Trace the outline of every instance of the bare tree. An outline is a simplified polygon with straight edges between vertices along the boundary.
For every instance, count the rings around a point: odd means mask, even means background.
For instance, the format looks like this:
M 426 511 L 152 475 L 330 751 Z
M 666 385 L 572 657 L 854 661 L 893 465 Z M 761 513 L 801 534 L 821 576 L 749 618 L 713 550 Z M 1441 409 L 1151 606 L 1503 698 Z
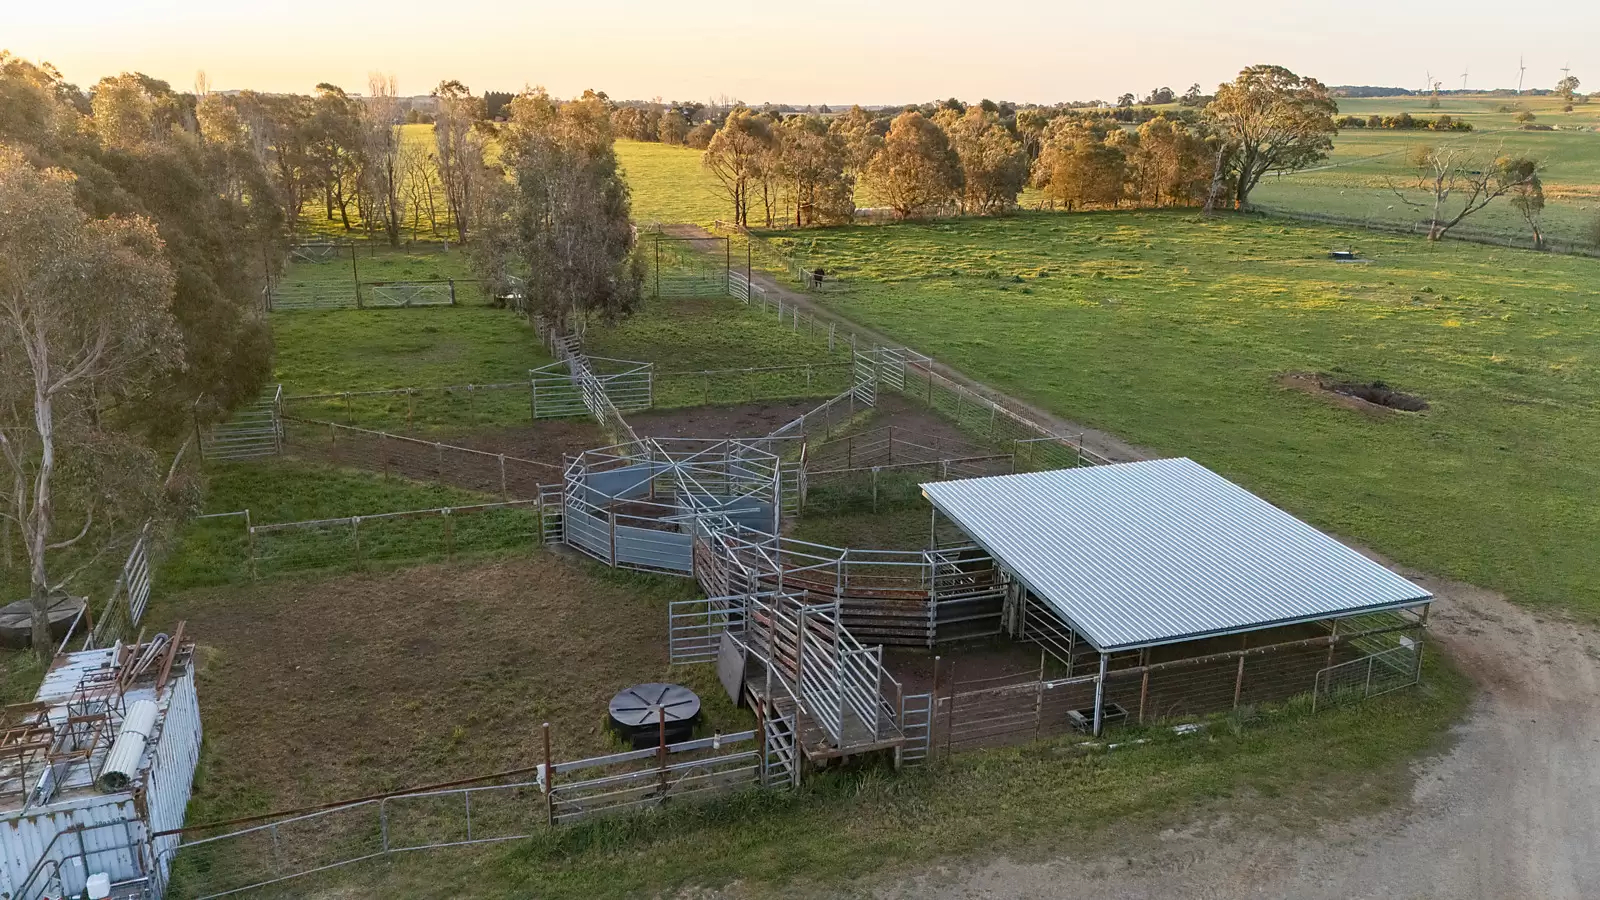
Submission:
M 0 145 L 0 286 L 0 463 L 8 476 L 0 512 L 20 533 L 29 571 L 33 647 L 42 656 L 51 652 L 48 612 L 51 599 L 98 555 L 88 549 L 112 544 L 115 525 L 160 478 L 153 471 L 154 457 L 128 433 L 117 429 L 100 405 L 100 398 L 135 398 L 152 379 L 181 362 L 182 338 L 171 310 L 174 280 L 154 224 L 140 218 L 91 220 L 76 206 L 72 176 L 59 170 L 35 170 L 19 151 Z M 54 563 L 66 555 L 79 565 L 63 576 Z
M 423 214 L 428 217 L 430 233 L 436 232 L 438 225 L 432 196 L 435 185 L 435 158 L 420 145 L 402 143 L 400 149 L 400 165 L 403 176 L 405 207 L 410 212 L 412 241 L 419 240 L 420 225 Z
M 1422 146 L 1413 151 L 1411 161 L 1418 173 L 1415 189 L 1428 196 L 1424 201 L 1413 200 L 1391 182 L 1391 191 L 1410 207 L 1429 211 L 1427 240 L 1438 241 L 1450 230 L 1500 197 L 1524 187 L 1537 178 L 1538 164 L 1526 158 L 1501 155 L 1486 163 L 1471 149 L 1450 146 L 1438 147 Z

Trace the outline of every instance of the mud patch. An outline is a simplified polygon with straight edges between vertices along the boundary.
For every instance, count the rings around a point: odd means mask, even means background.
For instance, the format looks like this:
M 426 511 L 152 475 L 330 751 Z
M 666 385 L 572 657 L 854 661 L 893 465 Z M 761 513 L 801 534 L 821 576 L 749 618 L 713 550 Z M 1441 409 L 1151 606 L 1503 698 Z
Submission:
M 1324 375 L 1298 372 L 1279 375 L 1276 380 L 1280 386 L 1321 397 L 1343 407 L 1376 416 L 1382 416 L 1397 412 L 1420 412 L 1429 409 L 1427 401 L 1418 396 L 1397 391 L 1380 381 L 1366 382 L 1343 381 Z

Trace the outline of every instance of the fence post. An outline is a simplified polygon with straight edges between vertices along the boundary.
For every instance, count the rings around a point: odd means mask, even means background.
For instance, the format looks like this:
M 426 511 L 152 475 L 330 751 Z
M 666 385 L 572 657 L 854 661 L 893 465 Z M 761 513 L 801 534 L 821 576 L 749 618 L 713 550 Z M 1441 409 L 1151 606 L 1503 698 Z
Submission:
M 453 518 L 452 509 L 448 508 L 444 508 L 440 511 L 444 521 L 444 535 L 446 548 L 447 560 L 453 561 L 454 555 Z
M 351 257 L 353 281 L 355 292 L 356 305 L 358 309 L 362 308 L 362 303 L 360 291 L 359 269 L 358 264 L 356 247 L 352 243 L 351 248 Z
M 664 803 L 667 797 L 669 784 L 667 759 L 668 755 L 665 731 L 665 715 L 664 708 L 658 708 L 658 767 L 659 787 L 658 804 Z
M 506 464 L 506 457 L 503 453 L 498 456 L 500 487 L 500 492 L 503 497 L 510 499 L 507 487 Z
M 352 517 L 352 526 L 354 546 L 355 565 L 359 570 L 363 565 L 359 528 L 361 517 Z
M 608 506 L 609 534 L 610 543 L 609 564 L 615 568 L 617 562 L 616 545 L 617 534 L 616 530 L 617 526 L 617 517 L 615 507 L 615 502 L 613 499 Z
M 450 305 L 453 306 L 457 305 L 457 294 L 453 278 L 451 278 L 446 280 L 448 281 L 450 297 Z
M 1035 737 L 1040 734 L 1042 726 L 1042 699 L 1044 688 L 1044 680 L 1046 661 L 1045 654 L 1042 650 L 1038 679 L 1036 683 L 1036 692 L 1034 708 L 1035 724 Z
M 1236 711 L 1240 703 L 1245 670 L 1246 657 L 1242 651 L 1238 661 L 1233 699 L 1233 707 Z M 1246 645 L 1249 637 L 1245 636 Z
M 256 554 L 255 536 L 254 527 L 249 523 L 248 510 L 246 513 L 247 545 L 249 572 L 251 580 L 256 580 L 258 577 Z
M 547 810 L 547 824 L 554 825 L 554 799 L 553 794 L 555 773 L 553 769 L 550 732 L 550 723 L 544 722 L 542 728 L 542 736 L 544 756 L 544 786 Z

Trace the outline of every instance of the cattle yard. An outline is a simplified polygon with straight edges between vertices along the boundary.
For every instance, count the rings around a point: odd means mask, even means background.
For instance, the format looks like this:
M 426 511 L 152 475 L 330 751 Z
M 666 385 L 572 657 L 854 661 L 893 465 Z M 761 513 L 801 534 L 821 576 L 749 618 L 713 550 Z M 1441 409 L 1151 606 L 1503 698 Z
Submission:
M 274 385 L 258 406 L 202 437 L 214 484 L 209 511 L 185 530 L 158 574 L 150 618 L 115 596 L 101 619 L 152 628 L 182 620 L 194 639 L 210 747 L 183 832 L 171 877 L 181 896 L 212 897 L 413 849 L 506 842 L 552 826 L 750 788 L 789 788 L 840 764 L 921 767 L 969 750 L 1076 732 L 1090 742 L 1112 727 L 1197 729 L 1211 716 L 1271 704 L 1342 704 L 1418 682 L 1427 595 L 1163 634 L 1143 645 L 1113 645 L 1077 621 L 975 528 L 929 502 L 928 486 L 1125 469 L 907 347 L 883 347 L 759 289 L 723 245 L 722 261 L 697 244 L 672 247 L 652 274 L 656 295 L 633 323 L 583 332 L 538 328 L 543 350 L 493 380 L 447 384 Z M 691 739 L 630 750 L 599 724 L 607 695 L 633 682 L 689 685 L 705 704 Z M 462 308 L 313 308 L 273 308 L 303 341 L 308 317 L 516 316 Z M 378 707 L 359 699 L 380 684 Z

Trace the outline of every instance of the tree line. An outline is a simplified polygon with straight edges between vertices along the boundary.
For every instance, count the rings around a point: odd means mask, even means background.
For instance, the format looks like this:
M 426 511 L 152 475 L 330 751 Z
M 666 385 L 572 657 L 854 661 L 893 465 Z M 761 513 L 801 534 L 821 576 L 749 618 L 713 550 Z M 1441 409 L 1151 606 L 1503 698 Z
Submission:
M 1035 186 L 1047 204 L 1072 209 L 1132 206 L 1242 206 L 1265 173 L 1293 171 L 1325 158 L 1336 132 L 1336 105 L 1323 84 L 1276 66 L 1253 66 L 1209 97 L 1193 85 L 1181 98 L 1163 87 L 1145 99 L 1180 104 L 1180 108 L 1133 116 L 1131 95 L 1115 110 L 1080 104 L 1019 108 L 986 100 L 970 107 L 954 99 L 888 113 L 854 107 L 840 116 L 786 115 L 739 106 L 728 113 L 707 144 L 704 163 L 715 179 L 737 225 L 750 226 L 753 211 L 757 222 L 770 228 L 783 221 L 798 226 L 849 221 L 858 185 L 903 218 L 955 214 L 995 215 L 1014 211 L 1025 188 Z
M 196 431 L 255 397 L 270 373 L 273 342 L 259 302 L 261 289 L 287 253 L 286 203 L 237 111 L 214 94 L 177 92 L 164 82 L 137 73 L 107 77 L 86 91 L 65 81 L 56 70 L 0 52 L 0 569 L 27 574 L 36 649 L 49 651 L 47 606 L 79 578 L 132 542 L 147 519 L 181 515 L 197 502 L 197 485 L 184 461 L 193 457 Z

